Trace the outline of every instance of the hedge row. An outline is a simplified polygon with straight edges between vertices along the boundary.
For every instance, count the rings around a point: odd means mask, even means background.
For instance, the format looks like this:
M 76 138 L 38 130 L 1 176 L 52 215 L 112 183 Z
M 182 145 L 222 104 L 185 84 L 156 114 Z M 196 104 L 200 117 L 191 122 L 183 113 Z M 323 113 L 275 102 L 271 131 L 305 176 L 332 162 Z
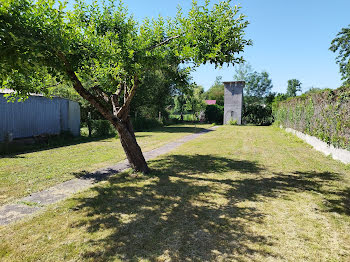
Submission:
M 350 150 L 350 87 L 348 86 L 333 90 L 325 90 L 320 92 L 307 94 L 280 102 L 276 105 L 273 112 L 276 124 L 291 128 L 318 138 L 336 147 L 343 148 Z

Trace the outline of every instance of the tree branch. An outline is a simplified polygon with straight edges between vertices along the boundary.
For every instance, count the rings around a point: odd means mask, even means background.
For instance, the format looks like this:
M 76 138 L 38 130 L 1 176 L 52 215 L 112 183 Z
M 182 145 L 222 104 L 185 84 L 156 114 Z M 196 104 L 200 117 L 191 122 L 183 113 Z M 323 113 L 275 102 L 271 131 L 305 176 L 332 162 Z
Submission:
M 118 90 L 114 93 L 118 98 L 119 96 L 120 95 L 122 91 L 122 87 L 120 83 L 120 87 L 121 88 L 117 89 Z
M 102 103 L 93 95 L 87 90 L 85 89 L 73 70 L 70 64 L 65 56 L 62 52 L 57 52 L 59 59 L 63 62 L 65 69 L 66 72 L 73 84 L 73 87 L 79 94 L 81 96 L 89 102 L 93 106 L 108 120 L 112 122 L 114 122 L 114 121 L 116 117 L 118 121 L 120 121 L 117 117 L 112 114 L 111 113 L 107 107 Z
M 124 102 L 123 106 L 118 110 L 117 117 L 123 119 L 127 117 L 128 116 L 124 114 L 127 113 L 129 109 L 130 104 L 132 99 L 135 94 L 136 90 L 138 86 L 138 78 L 135 74 L 134 79 L 134 84 L 130 92 L 127 96 L 125 101 Z
M 114 116 L 116 116 L 117 118 L 118 111 L 120 107 L 119 106 L 118 95 L 114 94 L 111 97 L 112 106 L 113 108 L 113 112 Z
M 101 97 L 105 102 L 110 103 L 110 95 L 109 95 L 102 90 L 99 86 L 94 86 L 92 89 L 96 91 L 98 93 L 99 97 Z
M 126 83 L 124 83 L 124 104 L 126 101 L 128 96 L 128 92 Z
M 155 45 L 148 48 L 146 49 L 148 50 L 152 50 L 156 48 L 164 45 L 172 41 L 173 40 L 178 38 L 182 36 L 184 34 L 182 34 L 168 38 L 165 40 Z

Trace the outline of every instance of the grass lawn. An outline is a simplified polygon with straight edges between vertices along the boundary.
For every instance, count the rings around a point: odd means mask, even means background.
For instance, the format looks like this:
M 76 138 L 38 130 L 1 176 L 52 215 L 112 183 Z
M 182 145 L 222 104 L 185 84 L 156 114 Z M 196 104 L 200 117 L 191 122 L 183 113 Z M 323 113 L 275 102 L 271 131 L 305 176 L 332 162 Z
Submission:
M 46 210 L 30 219 L 8 226 L 0 227 L 0 261 L 208 261 L 350 261 L 350 167 L 326 157 L 290 134 L 273 127 L 225 126 L 183 145 L 170 154 L 162 156 L 149 162 L 153 172 L 149 176 L 127 173 L 118 174 L 103 182 L 60 203 L 52 205 Z
M 62 147 L 22 154 L 15 154 L 7 156 L 0 156 L 0 205 L 14 201 L 19 198 L 44 189 L 56 184 L 73 178 L 82 171 L 91 171 L 117 163 L 125 158 L 125 154 L 119 141 L 114 138 L 95 140 L 93 141 L 86 138 L 73 140 L 74 144 Z M 209 127 L 209 125 L 197 125 L 197 129 L 192 125 L 177 125 L 173 126 L 165 127 L 146 132 L 136 132 L 137 139 L 142 149 L 146 151 L 156 148 L 168 142 L 173 141 L 189 134 L 200 131 L 202 128 Z

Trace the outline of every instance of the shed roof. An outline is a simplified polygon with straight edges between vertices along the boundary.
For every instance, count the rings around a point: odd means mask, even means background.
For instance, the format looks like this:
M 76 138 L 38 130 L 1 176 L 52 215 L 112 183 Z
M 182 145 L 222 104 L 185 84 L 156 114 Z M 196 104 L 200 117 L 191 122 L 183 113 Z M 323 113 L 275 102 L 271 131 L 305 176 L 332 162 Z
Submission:
M 0 95 L 3 94 L 10 94 L 14 92 L 14 90 L 10 89 L 1 89 L 0 87 Z M 28 94 L 31 96 L 39 97 L 48 98 L 50 99 L 50 97 L 48 97 L 42 94 L 32 93 Z M 52 98 L 55 98 L 67 100 L 76 102 L 78 102 L 67 98 L 66 98 L 58 96 L 52 96 Z
M 216 104 L 216 100 L 205 100 L 205 103 L 208 105 L 212 105 Z

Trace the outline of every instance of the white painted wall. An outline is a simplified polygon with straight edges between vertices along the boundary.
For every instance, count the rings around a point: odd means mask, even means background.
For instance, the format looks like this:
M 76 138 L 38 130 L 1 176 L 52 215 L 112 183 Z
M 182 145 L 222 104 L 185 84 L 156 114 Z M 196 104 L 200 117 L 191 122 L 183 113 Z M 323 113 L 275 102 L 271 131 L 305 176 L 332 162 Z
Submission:
M 346 150 L 347 149 L 336 148 L 332 145 L 328 145 L 328 144 L 315 137 L 308 135 L 298 131 L 291 128 L 286 128 L 285 130 L 290 133 L 292 133 L 312 146 L 317 150 L 325 154 L 326 156 L 331 155 L 333 159 L 338 160 L 346 164 L 350 164 L 350 151 Z

